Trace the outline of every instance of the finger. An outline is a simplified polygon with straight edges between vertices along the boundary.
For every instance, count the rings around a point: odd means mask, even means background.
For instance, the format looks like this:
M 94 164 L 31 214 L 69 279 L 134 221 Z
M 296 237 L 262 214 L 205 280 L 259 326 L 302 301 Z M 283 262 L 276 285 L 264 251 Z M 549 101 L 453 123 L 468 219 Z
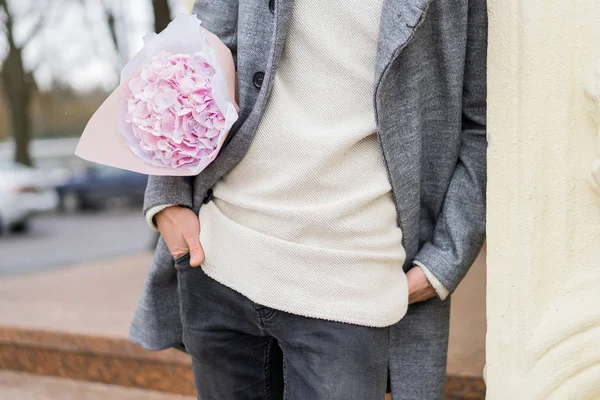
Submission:
M 186 235 L 186 241 L 188 245 L 190 253 L 190 266 L 195 267 L 200 266 L 204 260 L 205 256 L 204 257 L 204 252 L 199 239 L 199 235 L 195 235 Z
M 198 241 L 198 245 L 190 248 L 190 265 L 193 267 L 197 267 L 201 265 L 204 261 L 205 256 L 204 253 L 203 249 L 199 242 Z
M 417 303 L 420 302 L 425 301 L 437 296 L 437 294 L 434 290 L 430 289 L 426 289 L 424 290 L 418 290 L 409 295 L 409 304 Z
M 179 258 L 188 253 L 189 249 L 187 243 L 185 242 L 181 242 L 176 244 L 167 243 L 167 246 L 173 258 L 175 259 Z

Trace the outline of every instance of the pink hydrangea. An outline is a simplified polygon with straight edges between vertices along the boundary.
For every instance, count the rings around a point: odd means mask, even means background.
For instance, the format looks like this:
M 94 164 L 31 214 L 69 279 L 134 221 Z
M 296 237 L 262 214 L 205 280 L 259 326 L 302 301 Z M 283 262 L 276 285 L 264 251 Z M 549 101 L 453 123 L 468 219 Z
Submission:
M 225 134 L 226 123 L 224 115 L 215 102 L 212 90 L 212 79 L 215 75 L 215 70 L 201 54 L 174 54 L 163 51 L 149 60 L 129 82 L 126 97 L 125 123 L 129 126 L 123 133 L 131 150 L 139 157 L 154 165 L 175 168 L 193 168 L 202 163 L 203 159 L 213 157 L 218 150 L 221 137 Z

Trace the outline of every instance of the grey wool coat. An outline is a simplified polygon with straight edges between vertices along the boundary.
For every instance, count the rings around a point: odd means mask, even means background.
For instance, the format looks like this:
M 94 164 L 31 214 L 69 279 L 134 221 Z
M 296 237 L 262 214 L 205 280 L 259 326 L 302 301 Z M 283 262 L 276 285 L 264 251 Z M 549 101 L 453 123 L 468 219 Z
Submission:
M 411 269 L 413 260 L 421 261 L 452 293 L 465 275 L 481 248 L 485 237 L 486 142 L 486 83 L 487 15 L 486 0 L 384 0 L 373 83 L 375 90 L 373 101 L 378 129 L 377 133 L 388 171 L 407 257 L 404 269 Z M 240 115 L 219 155 L 205 170 L 195 177 L 150 177 L 146 193 L 144 209 L 164 204 L 179 204 L 198 212 L 212 186 L 241 160 L 250 144 L 269 97 L 291 14 L 293 0 L 197 0 L 194 9 L 204 26 L 218 36 L 232 50 L 237 66 Z M 443 301 L 436 298 L 410 305 L 406 316 L 391 328 L 390 371 L 393 400 L 409 399 L 430 400 L 443 399 L 449 324 L 450 297 Z M 172 257 L 162 239 L 158 243 L 130 333 L 131 339 L 147 349 L 156 350 L 182 346 L 182 332 L 176 274 Z

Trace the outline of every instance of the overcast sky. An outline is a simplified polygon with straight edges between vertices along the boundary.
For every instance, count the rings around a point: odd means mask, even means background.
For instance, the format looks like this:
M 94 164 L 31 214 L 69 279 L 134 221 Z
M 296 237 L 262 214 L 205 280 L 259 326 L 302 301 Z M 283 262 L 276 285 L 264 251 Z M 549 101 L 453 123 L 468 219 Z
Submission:
M 24 56 L 27 67 L 35 69 L 36 80 L 42 89 L 48 88 L 53 80 L 69 84 L 79 90 L 88 90 L 99 86 L 111 90 L 118 82 L 118 74 L 123 64 L 143 46 L 142 37 L 153 30 L 153 19 L 151 0 L 9 0 L 10 7 L 16 21 L 16 41 L 21 43 L 42 12 L 47 24 L 25 49 Z M 107 25 L 102 2 L 113 7 L 116 14 L 119 38 L 125 52 L 122 61 L 115 52 Z M 170 0 L 174 14 L 188 11 L 188 0 Z M 6 43 L 0 31 L 0 61 L 4 58 L 6 51 Z

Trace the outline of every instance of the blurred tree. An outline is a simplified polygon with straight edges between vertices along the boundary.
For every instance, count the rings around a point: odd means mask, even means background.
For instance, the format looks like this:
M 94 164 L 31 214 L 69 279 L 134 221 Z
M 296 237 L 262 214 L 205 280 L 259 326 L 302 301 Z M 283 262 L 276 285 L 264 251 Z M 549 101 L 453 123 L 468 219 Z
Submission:
M 114 44 L 116 51 L 121 57 L 122 55 L 121 45 L 118 38 L 117 31 L 116 22 L 117 20 L 114 9 L 108 5 L 108 4 L 105 0 L 103 3 L 104 6 L 107 23 L 113 44 Z
M 154 22 L 155 32 L 158 33 L 165 29 L 171 20 L 171 9 L 170 5 L 169 0 L 152 0 L 153 11 L 154 15 Z
M 0 72 L 3 92 L 10 109 L 12 131 L 15 141 L 15 162 L 29 166 L 33 164 L 29 152 L 29 143 L 31 138 L 32 126 L 30 115 L 30 109 L 33 97 L 36 91 L 37 87 L 32 71 L 26 70 L 23 61 L 23 49 L 37 34 L 44 24 L 44 13 L 40 13 L 37 21 L 25 39 L 18 45 L 15 39 L 15 19 L 6 0 L 0 0 L 0 12 L 3 16 L 4 22 L 4 30 L 8 47 L 8 52 L 5 58 Z

